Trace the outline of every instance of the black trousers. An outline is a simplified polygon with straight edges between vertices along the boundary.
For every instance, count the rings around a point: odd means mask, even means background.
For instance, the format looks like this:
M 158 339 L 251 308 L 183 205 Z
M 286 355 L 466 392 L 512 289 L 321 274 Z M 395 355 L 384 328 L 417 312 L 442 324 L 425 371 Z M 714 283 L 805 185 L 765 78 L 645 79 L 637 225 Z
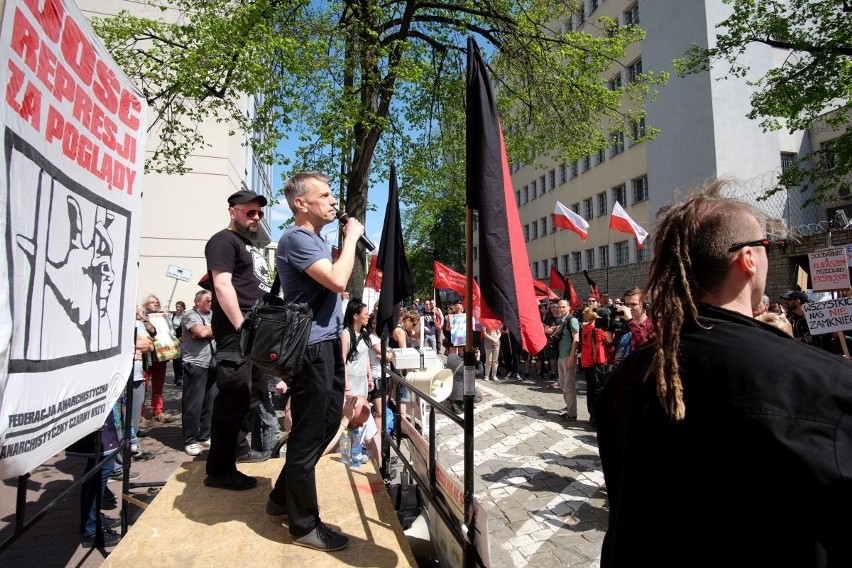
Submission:
M 325 448 L 336 435 L 341 420 L 344 395 L 344 363 L 339 339 L 335 339 L 307 346 L 303 367 L 298 376 L 294 377 L 290 385 L 292 426 L 287 443 L 286 462 L 270 495 L 270 500 L 287 507 L 290 533 L 295 539 L 309 533 L 320 523 L 315 473 L 315 468 Z
M 250 448 L 246 438 L 248 431 L 244 429 L 247 416 L 260 401 L 252 397 L 252 383 L 266 380 L 254 367 L 249 360 L 244 359 L 238 349 L 236 339 L 232 341 L 217 341 L 217 381 L 218 392 L 213 405 L 211 428 L 211 447 L 206 464 L 206 474 L 211 475 L 223 475 L 236 471 L 236 457 L 249 452 Z
M 596 366 L 582 368 L 587 384 L 587 407 L 590 415 L 590 419 L 594 420 L 595 416 L 594 411 L 594 406 L 599 392 L 602 387 L 608 372 L 608 365 L 594 365 Z
M 183 363 L 184 372 L 183 376 L 184 384 L 182 392 L 182 428 L 184 444 L 189 445 L 204 440 L 210 439 L 213 404 L 218 392 L 216 370 L 203 367 L 190 363 Z

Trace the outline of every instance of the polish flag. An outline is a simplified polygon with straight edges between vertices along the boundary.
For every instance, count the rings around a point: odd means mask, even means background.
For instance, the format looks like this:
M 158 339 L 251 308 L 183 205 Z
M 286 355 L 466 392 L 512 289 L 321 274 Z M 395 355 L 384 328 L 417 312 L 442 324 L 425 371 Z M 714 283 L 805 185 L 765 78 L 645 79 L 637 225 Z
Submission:
M 644 241 L 648 237 L 648 232 L 632 220 L 624 210 L 620 204 L 616 201 L 612 210 L 609 229 L 634 235 L 638 243 L 637 247 L 641 249 Z
M 553 219 L 553 226 L 573 231 L 579 234 L 584 242 L 586 241 L 589 226 L 588 222 L 579 215 L 557 200 L 555 207 Z

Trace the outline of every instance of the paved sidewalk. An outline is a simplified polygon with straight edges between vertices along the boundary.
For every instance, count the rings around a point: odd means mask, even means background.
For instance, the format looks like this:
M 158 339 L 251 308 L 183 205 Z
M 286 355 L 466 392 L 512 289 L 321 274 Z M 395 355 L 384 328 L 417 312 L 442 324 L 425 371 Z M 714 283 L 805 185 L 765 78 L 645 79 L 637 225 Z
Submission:
M 542 381 L 476 381 L 484 400 L 475 406 L 475 495 L 488 511 L 492 561 L 492 568 L 558 565 L 565 568 L 597 568 L 606 521 L 605 492 L 594 432 L 588 427 L 585 396 L 579 397 L 580 420 L 569 424 L 557 416 L 562 404 L 561 392 Z M 97 568 L 107 555 L 98 549 L 83 549 L 79 544 L 79 491 L 73 492 L 0 556 L 0 566 Z M 185 461 L 206 459 L 206 452 L 192 459 L 184 453 L 179 416 L 181 389 L 172 385 L 171 368 L 165 386 L 166 413 L 178 420 L 156 427 L 142 441 L 144 449 L 156 455 L 154 460 L 133 463 L 132 471 L 142 474 L 138 482 L 163 482 Z M 84 460 L 59 454 L 34 471 L 28 483 L 27 518 L 31 518 L 83 472 Z M 463 465 L 461 431 L 447 419 L 438 420 L 440 462 L 461 478 Z M 13 532 L 16 478 L 0 484 L 0 542 L 9 537 Z M 156 488 L 150 496 L 145 488 L 132 490 L 134 497 L 148 502 L 155 497 Z M 143 510 L 133 505 L 126 505 L 130 521 L 136 520 Z M 108 487 L 118 495 L 122 484 L 111 481 Z M 105 510 L 108 515 L 118 516 L 118 508 Z M 584 381 L 577 380 L 582 392 Z
M 513 381 L 485 381 L 476 379 L 484 400 L 474 406 L 475 424 L 474 459 L 475 495 L 488 512 L 492 568 L 531 566 L 556 566 L 578 568 L 590 568 L 599 566 L 600 549 L 607 523 L 605 491 L 595 432 L 589 427 L 583 380 L 577 380 L 581 391 L 578 422 L 567 422 L 557 414 L 564 406 L 561 390 L 550 387 L 546 381 L 533 380 Z M 462 431 L 447 419 L 437 421 L 439 461 L 461 478 L 463 474 Z

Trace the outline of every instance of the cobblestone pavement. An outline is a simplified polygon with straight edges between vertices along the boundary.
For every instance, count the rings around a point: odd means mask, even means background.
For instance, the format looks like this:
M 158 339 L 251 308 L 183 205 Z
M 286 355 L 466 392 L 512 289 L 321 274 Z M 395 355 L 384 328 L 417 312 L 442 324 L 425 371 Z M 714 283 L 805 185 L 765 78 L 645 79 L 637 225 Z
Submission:
M 558 415 L 564 404 L 560 391 L 539 380 L 509 381 L 485 381 L 476 379 L 484 400 L 475 405 L 474 447 L 475 497 L 487 510 L 492 568 L 531 566 L 595 567 L 599 565 L 600 549 L 607 523 L 606 497 L 595 432 L 589 427 L 585 396 L 581 391 L 578 422 L 567 422 Z M 462 430 L 445 417 L 436 422 L 438 437 L 438 461 L 461 478 L 463 473 Z M 585 387 L 580 379 L 577 386 Z

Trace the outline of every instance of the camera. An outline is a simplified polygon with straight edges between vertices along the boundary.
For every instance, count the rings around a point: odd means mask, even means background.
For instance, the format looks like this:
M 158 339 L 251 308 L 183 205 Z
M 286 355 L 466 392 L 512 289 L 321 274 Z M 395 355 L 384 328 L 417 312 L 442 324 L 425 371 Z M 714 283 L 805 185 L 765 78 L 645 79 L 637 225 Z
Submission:
M 606 308 L 598 308 L 594 310 L 598 317 L 594 322 L 595 327 L 612 333 L 617 336 L 619 336 L 627 332 L 628 330 L 627 322 L 618 316 L 618 312 L 614 309 Z

